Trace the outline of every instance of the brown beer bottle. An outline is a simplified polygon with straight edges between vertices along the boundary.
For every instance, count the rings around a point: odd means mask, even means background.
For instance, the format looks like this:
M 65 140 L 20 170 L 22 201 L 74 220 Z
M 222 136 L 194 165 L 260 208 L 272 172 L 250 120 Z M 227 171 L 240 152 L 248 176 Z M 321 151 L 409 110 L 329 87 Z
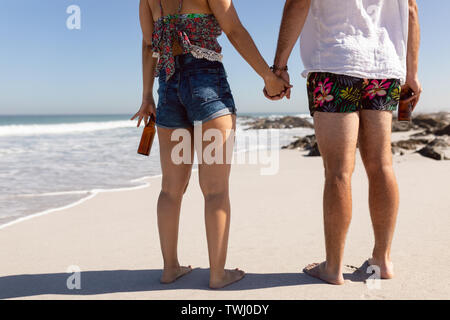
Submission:
M 151 115 L 147 124 L 144 128 L 141 138 L 138 150 L 138 153 L 147 156 L 149 156 L 153 142 L 156 132 L 155 123 L 155 119 L 153 115 Z
M 401 90 L 399 106 L 398 115 L 398 121 L 405 122 L 410 122 L 412 118 L 412 114 L 413 108 L 412 100 L 415 98 L 411 89 L 407 88 L 408 89 Z

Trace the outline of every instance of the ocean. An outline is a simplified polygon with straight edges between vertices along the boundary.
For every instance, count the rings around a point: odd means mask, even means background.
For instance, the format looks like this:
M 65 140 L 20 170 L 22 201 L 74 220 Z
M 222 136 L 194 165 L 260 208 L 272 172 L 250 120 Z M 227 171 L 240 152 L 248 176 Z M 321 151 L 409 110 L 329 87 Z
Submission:
M 136 153 L 142 129 L 136 127 L 136 121 L 129 121 L 130 115 L 61 115 L 29 116 L 0 116 L 0 225 L 34 214 L 55 208 L 67 206 L 91 195 L 98 189 L 113 189 L 135 187 L 143 184 L 142 178 L 161 174 L 159 160 L 159 146 L 156 138 L 149 158 Z M 260 130 L 246 130 L 246 123 L 250 118 L 263 117 L 279 117 L 287 114 L 241 114 L 237 120 L 237 139 Z M 312 129 L 297 128 L 275 130 L 280 139 L 277 148 L 290 142 L 294 136 L 301 136 L 312 133 Z M 275 147 L 267 141 L 261 139 L 253 145 L 236 143 L 235 152 L 240 152 Z M 308 119 L 308 115 L 297 115 Z

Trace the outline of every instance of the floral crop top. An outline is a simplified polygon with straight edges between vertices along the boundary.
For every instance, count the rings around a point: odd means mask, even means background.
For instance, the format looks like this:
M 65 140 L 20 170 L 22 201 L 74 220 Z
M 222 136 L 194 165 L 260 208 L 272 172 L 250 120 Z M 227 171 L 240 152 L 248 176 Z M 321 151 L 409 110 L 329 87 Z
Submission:
M 164 68 L 166 75 L 166 81 L 168 81 L 175 71 L 175 61 L 172 49 L 173 41 L 178 41 L 182 50 L 183 54 L 191 53 L 197 59 L 203 58 L 212 61 L 221 61 L 222 57 L 221 53 L 222 49 L 217 40 L 218 37 L 222 34 L 222 30 L 218 22 L 213 14 L 180 14 L 182 6 L 182 0 L 180 0 L 180 4 L 178 14 L 164 16 L 162 6 L 160 1 L 161 11 L 162 17 L 155 22 L 154 30 L 152 38 L 152 46 L 153 56 L 159 59 L 155 72 L 155 77 L 158 77 L 162 68 Z

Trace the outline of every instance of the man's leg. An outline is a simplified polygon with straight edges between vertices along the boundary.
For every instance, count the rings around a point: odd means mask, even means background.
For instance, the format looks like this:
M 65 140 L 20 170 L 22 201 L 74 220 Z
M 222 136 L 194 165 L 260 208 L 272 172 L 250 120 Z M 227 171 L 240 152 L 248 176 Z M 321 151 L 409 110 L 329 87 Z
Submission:
M 389 279 L 393 277 L 393 265 L 391 261 L 390 252 L 397 216 L 399 201 L 399 195 L 398 188 L 392 165 L 391 138 L 391 134 L 392 116 L 391 112 L 385 111 L 363 110 L 361 113 L 360 136 L 360 152 L 365 166 L 369 181 L 369 207 L 375 235 L 375 244 L 372 257 L 369 261 L 370 264 L 379 266 L 381 270 L 381 277 Z
M 320 264 L 316 263 L 307 266 L 303 271 L 311 275 L 332 284 L 344 284 L 342 273 L 345 240 L 352 214 L 351 177 L 353 172 L 358 135 L 359 121 L 359 116 L 358 112 L 350 113 L 336 113 L 316 112 L 314 116 L 315 130 L 318 143 L 325 169 L 325 182 L 323 206 L 326 252 L 326 261 Z

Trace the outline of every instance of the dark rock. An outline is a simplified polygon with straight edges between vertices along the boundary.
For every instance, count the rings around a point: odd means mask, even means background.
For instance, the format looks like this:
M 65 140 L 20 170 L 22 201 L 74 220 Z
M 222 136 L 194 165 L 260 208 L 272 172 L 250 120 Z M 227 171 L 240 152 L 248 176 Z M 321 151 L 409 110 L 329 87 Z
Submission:
M 447 126 L 441 129 L 434 132 L 435 135 L 441 136 L 446 135 L 450 136 L 450 125 L 447 125 Z
M 309 157 L 320 157 L 321 155 L 319 148 L 317 143 L 315 143 L 307 155 Z
M 313 157 L 317 156 L 321 156 L 315 135 L 310 135 L 303 137 L 299 137 L 293 142 L 286 146 L 283 146 L 282 149 L 297 149 L 309 151 L 310 152 L 306 155 Z
M 309 136 L 301 137 L 300 137 L 296 140 L 287 146 L 283 147 L 285 148 L 290 149 L 301 149 L 308 150 L 312 148 L 316 143 L 316 139 L 315 135 L 307 135 Z
M 296 128 L 300 128 L 298 127 L 307 128 L 314 128 L 313 124 L 309 121 L 305 119 L 298 117 L 287 116 L 277 119 L 266 119 L 264 118 L 251 121 L 246 124 L 251 126 L 245 130 L 258 129 L 275 129 Z
M 417 152 L 423 156 L 437 160 L 446 160 L 445 153 L 442 149 L 430 146 L 426 146 Z
M 449 150 L 450 142 L 450 138 L 436 138 L 425 146 L 425 147 L 418 151 L 418 153 L 426 157 L 428 157 L 437 160 L 450 160 L 450 148 Z
M 299 137 L 293 142 L 286 146 L 283 146 L 282 149 L 304 149 L 308 150 L 311 149 L 316 142 L 316 140 L 315 135 L 310 135 L 303 137 Z

